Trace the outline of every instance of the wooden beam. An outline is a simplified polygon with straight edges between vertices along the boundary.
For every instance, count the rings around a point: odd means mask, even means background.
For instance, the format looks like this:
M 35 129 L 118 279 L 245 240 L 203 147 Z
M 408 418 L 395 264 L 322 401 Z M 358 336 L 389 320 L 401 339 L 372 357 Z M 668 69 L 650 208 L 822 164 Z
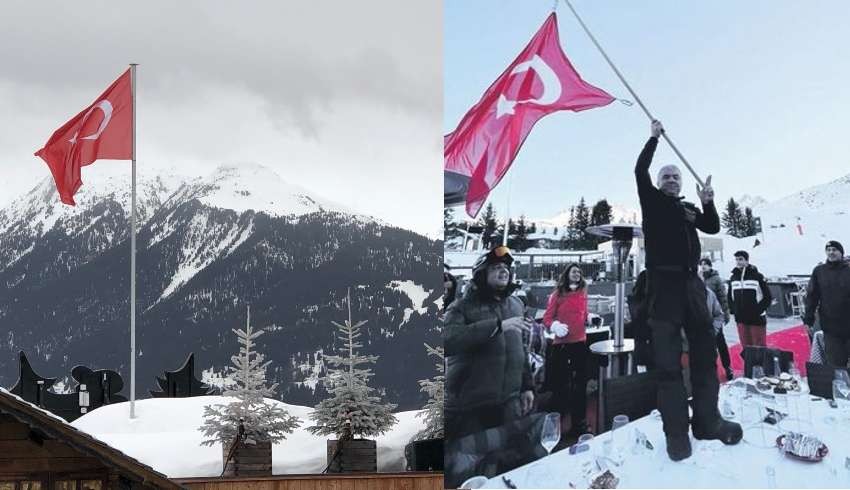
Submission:
M 16 421 L 14 422 L 6 422 L 0 423 L 0 440 L 27 440 L 30 431 L 30 427 L 22 423 Z
M 16 473 L 68 472 L 77 471 L 86 471 L 105 470 L 106 466 L 95 458 L 66 457 L 41 458 L 25 459 L 14 458 L 10 459 L 6 458 L 0 458 L 0 475 Z
M 38 445 L 28 440 L 18 440 L 4 441 L 0 440 L 0 459 L 6 455 L 12 455 L 18 459 L 26 459 L 56 457 L 86 457 L 86 455 L 58 441 L 52 440 L 45 440 L 43 445 Z

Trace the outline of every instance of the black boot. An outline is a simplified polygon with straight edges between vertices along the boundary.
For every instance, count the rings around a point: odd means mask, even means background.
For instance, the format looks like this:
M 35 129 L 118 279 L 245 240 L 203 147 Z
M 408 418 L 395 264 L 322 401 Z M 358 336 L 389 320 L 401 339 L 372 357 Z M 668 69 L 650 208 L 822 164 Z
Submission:
M 734 378 L 734 373 L 730 366 L 726 366 L 725 369 L 726 377 L 728 381 L 732 381 Z
M 727 445 L 736 445 L 742 438 L 743 434 L 741 426 L 738 424 L 718 417 L 713 427 L 701 427 L 697 425 L 693 425 L 693 433 L 695 438 L 701 440 L 711 440 L 716 439 L 721 441 Z
M 667 450 L 668 455 L 672 461 L 679 461 L 690 457 L 692 453 L 690 441 L 687 434 L 672 436 L 668 435 L 666 436 Z

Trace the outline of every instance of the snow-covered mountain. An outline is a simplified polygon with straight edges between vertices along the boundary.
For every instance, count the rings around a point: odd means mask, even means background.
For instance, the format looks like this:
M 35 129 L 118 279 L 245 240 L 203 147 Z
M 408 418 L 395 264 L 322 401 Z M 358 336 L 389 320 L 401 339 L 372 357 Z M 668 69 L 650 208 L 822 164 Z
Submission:
M 850 251 L 850 174 L 828 183 L 808 188 L 778 200 L 761 204 L 754 208 L 754 215 L 762 217 L 763 236 L 738 239 L 724 235 L 725 268 L 731 269 L 733 251 L 741 249 L 749 251 L 751 262 L 768 275 L 781 276 L 792 274 L 804 275 L 810 273 L 813 267 L 825 259 L 824 246 L 827 240 L 839 240 Z M 754 248 L 756 237 L 761 243 Z
M 612 222 L 617 223 L 621 222 L 634 223 L 640 223 L 641 217 L 640 209 L 615 203 L 608 203 L 611 205 L 613 217 Z M 567 209 L 560 212 L 556 215 L 552 217 L 530 220 L 528 221 L 536 223 L 538 228 L 544 227 L 547 228 L 564 228 L 568 226 L 570 218 L 570 210 Z
M 438 342 L 435 301 L 440 297 L 441 243 L 362 215 L 286 182 L 266 167 L 254 164 L 221 166 L 209 175 L 189 178 L 176 175 L 138 176 L 137 283 L 138 394 L 144 396 L 162 370 L 178 368 L 189 352 L 195 352 L 199 370 L 220 371 L 236 348 L 230 329 L 242 323 L 249 302 L 257 326 L 271 329 L 263 338 L 285 401 L 310 405 L 321 393 L 322 352 L 332 352 L 334 339 L 331 320 L 340 321 L 346 289 L 351 286 L 354 317 L 369 320 L 365 348 L 404 369 L 376 369 L 376 384 L 387 387 L 387 396 L 404 408 L 415 408 L 421 397 L 415 380 L 430 377 L 432 368 L 421 342 Z M 24 349 L 38 372 L 62 378 L 76 364 L 119 370 L 127 381 L 129 331 L 129 230 L 130 175 L 127 167 L 105 164 L 84 175 L 76 207 L 62 205 L 49 178 L 0 211 L 0 384 L 8 386 L 16 381 L 16 352 Z
M 763 206 L 764 209 L 785 212 L 818 212 L 837 213 L 850 211 L 850 174 L 833 181 L 805 189 Z
M 766 199 L 760 196 L 754 196 L 747 194 L 745 194 L 736 199 L 736 201 L 742 209 L 748 207 L 754 210 L 768 203 Z M 721 210 L 724 203 L 717 203 L 721 208 Z

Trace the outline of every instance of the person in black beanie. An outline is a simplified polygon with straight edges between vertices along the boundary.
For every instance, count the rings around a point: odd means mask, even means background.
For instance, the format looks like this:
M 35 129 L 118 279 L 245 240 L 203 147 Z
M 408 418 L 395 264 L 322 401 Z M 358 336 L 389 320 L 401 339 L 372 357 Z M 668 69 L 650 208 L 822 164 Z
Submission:
M 803 321 L 810 330 L 814 324 L 816 309 L 819 315 L 821 328 L 824 333 L 824 344 L 827 363 L 836 368 L 847 367 L 850 354 L 850 266 L 844 259 L 844 248 L 838 241 L 828 241 L 825 247 L 827 261 L 815 267 L 808 283 L 805 301 L 805 312 Z
M 447 439 L 454 439 L 490 428 L 500 426 L 519 418 L 532 411 L 534 398 L 533 385 L 528 354 L 524 338 L 532 325 L 532 321 L 524 317 L 523 302 L 513 294 L 517 287 L 513 280 L 512 264 L 514 260 L 507 247 L 499 246 L 479 257 L 473 267 L 472 280 L 461 297 L 450 304 L 444 318 L 443 337 L 446 361 L 445 400 L 445 433 Z
M 701 257 L 701 248 L 697 230 L 716 235 L 720 230 L 720 221 L 714 202 L 714 192 L 711 186 L 711 176 L 707 177 L 704 187 L 696 186 L 703 210 L 680 198 L 682 172 L 674 165 L 663 166 L 658 173 L 656 188 L 648 172 L 663 128 L 659 121 L 652 121 L 651 136 L 641 152 L 635 167 L 635 175 L 643 219 L 642 228 L 645 239 L 647 279 L 646 300 L 647 316 L 652 338 L 652 349 L 658 381 L 658 400 L 666 439 L 668 456 L 676 462 L 692 455 L 688 429 L 688 401 L 681 368 L 682 341 L 680 331 L 684 328 L 689 346 L 690 374 L 694 404 L 691 426 L 694 437 L 698 439 L 717 439 L 727 444 L 738 444 L 743 434 L 740 425 L 723 419 L 718 410 L 718 379 L 716 373 L 717 354 L 714 330 L 708 309 L 705 285 L 698 275 L 697 265 Z

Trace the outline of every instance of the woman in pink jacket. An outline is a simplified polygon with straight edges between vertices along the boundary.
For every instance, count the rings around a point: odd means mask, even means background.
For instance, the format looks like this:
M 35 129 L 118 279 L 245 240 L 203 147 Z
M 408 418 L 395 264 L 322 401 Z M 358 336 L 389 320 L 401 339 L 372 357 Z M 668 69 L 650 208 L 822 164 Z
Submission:
M 563 419 L 568 412 L 571 417 L 569 434 L 578 435 L 587 432 L 586 411 L 587 360 L 589 352 L 586 342 L 585 325 L 588 313 L 586 284 L 579 266 L 574 263 L 569 265 L 561 275 L 556 290 L 550 295 L 542 324 L 556 337 L 547 350 L 545 369 L 545 390 L 553 392 L 553 402 L 557 411 L 561 413 Z M 563 422 L 561 427 L 567 427 Z

